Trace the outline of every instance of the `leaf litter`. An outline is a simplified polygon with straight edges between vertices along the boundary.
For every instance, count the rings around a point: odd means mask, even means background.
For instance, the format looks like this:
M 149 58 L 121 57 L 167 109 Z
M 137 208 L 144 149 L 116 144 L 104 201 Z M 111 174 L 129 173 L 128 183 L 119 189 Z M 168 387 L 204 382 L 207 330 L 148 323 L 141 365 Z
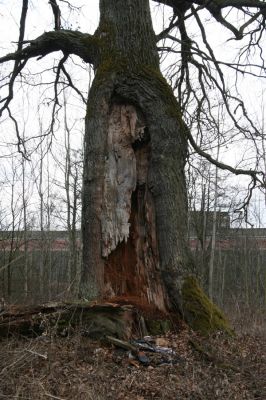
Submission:
M 101 342 L 90 339 L 77 332 L 65 338 L 56 336 L 32 338 L 15 337 L 3 339 L 0 343 L 0 399 L 54 399 L 103 400 L 108 399 L 139 400 L 162 399 L 173 400 L 184 399 L 197 400 L 230 399 L 241 400 L 266 399 L 266 337 L 244 334 L 232 338 L 219 333 L 206 339 L 185 327 L 181 331 L 156 337 L 148 337 L 132 340 L 127 348 L 122 348 L 118 345 L 107 341 Z

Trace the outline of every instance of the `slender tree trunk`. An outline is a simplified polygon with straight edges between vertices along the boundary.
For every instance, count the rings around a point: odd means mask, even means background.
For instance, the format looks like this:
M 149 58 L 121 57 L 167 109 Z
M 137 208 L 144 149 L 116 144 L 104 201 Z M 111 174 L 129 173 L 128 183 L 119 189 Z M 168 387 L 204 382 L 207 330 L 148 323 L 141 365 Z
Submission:
M 217 209 L 218 189 L 218 170 L 216 166 L 215 181 L 214 207 L 213 214 L 212 227 L 211 248 L 209 267 L 208 293 L 211 300 L 213 300 L 213 285 L 214 265 L 215 254 L 216 242 L 217 218 Z
M 163 310 L 172 306 L 180 306 L 181 301 L 180 294 L 183 280 L 192 266 L 187 248 L 187 210 L 186 187 L 184 169 L 187 152 L 187 145 L 177 102 L 170 88 L 160 72 L 154 32 L 152 26 L 148 0 L 100 0 L 101 19 L 99 27 L 96 33 L 101 46 L 95 78 L 89 95 L 86 122 L 83 193 L 83 274 L 81 278 L 81 294 L 85 297 L 104 297 L 125 296 L 135 298 L 144 303 L 150 303 Z
M 50 189 L 51 182 L 50 181 L 49 157 L 49 153 L 47 153 L 47 233 L 46 231 L 47 237 L 47 262 L 45 265 L 47 269 L 46 288 L 45 298 L 46 296 L 50 300 L 51 300 L 53 292 L 52 281 L 52 251 L 51 240 L 52 242 L 51 233 L 51 215 L 52 211 L 51 206 L 52 206 L 51 202 Z
M 26 168 L 25 164 L 25 160 L 26 159 L 22 158 L 22 193 L 23 215 L 23 225 L 24 257 L 24 293 L 25 299 L 27 299 L 29 295 L 29 281 L 28 250 L 28 239 L 27 218 L 27 201 L 26 197 L 25 176 L 25 168 Z
M 70 290 L 72 279 L 72 273 L 73 269 L 72 260 L 72 239 L 71 216 L 71 203 L 70 184 L 71 172 L 70 141 L 70 130 L 67 123 L 67 109 L 66 100 L 64 97 L 64 118 L 65 140 L 65 185 L 66 200 L 67 214 L 67 220 L 68 242 L 68 255 L 67 278 L 67 285 Z
M 72 296 L 73 295 L 77 294 L 77 286 L 76 282 L 78 278 L 78 261 L 77 238 L 77 217 L 78 195 L 78 177 L 79 173 L 78 168 L 78 161 L 74 159 L 71 159 L 71 147 L 70 140 L 71 130 L 68 125 L 67 118 L 67 103 L 64 97 L 64 117 L 65 139 L 65 191 L 66 195 L 67 217 L 68 245 L 68 277 L 67 281 L 69 290 Z
M 209 266 L 209 272 L 208 289 L 208 293 L 211 300 L 213 300 L 213 284 L 214 266 L 215 252 L 216 244 L 217 222 L 217 215 L 218 193 L 218 168 L 216 165 L 215 170 L 214 192 L 214 206 L 213 213 L 212 228 L 211 249 L 210 259 Z M 220 138 L 218 134 L 217 154 L 216 158 L 217 162 L 219 160 L 220 146 Z
M 41 244 L 40 249 L 39 270 L 39 294 L 41 298 L 43 297 L 44 293 L 44 281 L 45 277 L 44 270 L 44 245 L 45 241 L 44 228 L 44 203 L 43 182 L 43 167 L 44 157 L 43 148 L 43 144 L 41 141 L 40 150 L 41 151 L 40 158 L 40 167 L 39 182 L 38 191 L 40 199 L 40 224 L 41 238 L 40 236 Z
M 244 253 L 245 257 L 244 264 L 244 287 L 245 299 L 245 303 L 246 307 L 249 307 L 250 305 L 249 285 L 249 276 L 248 269 L 249 271 L 248 264 L 249 256 L 249 252 L 247 240 L 247 234 L 245 234 L 244 239 Z
M 9 300 L 10 300 L 12 293 L 12 283 L 11 264 L 12 260 L 13 260 L 15 248 L 15 218 L 16 220 L 15 211 L 15 201 L 14 196 L 15 196 L 14 192 L 15 182 L 15 173 L 16 175 L 13 159 L 12 160 L 12 170 L 13 176 L 12 174 L 11 193 L 11 215 L 12 217 L 11 230 L 10 245 L 8 258 L 7 275 L 7 296 Z
M 74 170 L 73 175 L 73 208 L 71 226 L 71 235 L 70 239 L 71 247 L 71 252 L 72 278 L 74 282 L 73 285 L 73 290 L 74 297 L 78 292 L 78 286 L 80 282 L 79 274 L 80 275 L 79 269 L 78 256 L 77 232 L 77 223 L 78 201 L 78 175 L 79 173 L 78 162 L 74 162 L 73 169 Z
M 221 291 L 221 305 L 224 306 L 224 297 L 225 281 L 225 271 L 226 267 L 227 257 L 226 251 L 224 251 L 224 257 L 222 263 L 222 274 Z

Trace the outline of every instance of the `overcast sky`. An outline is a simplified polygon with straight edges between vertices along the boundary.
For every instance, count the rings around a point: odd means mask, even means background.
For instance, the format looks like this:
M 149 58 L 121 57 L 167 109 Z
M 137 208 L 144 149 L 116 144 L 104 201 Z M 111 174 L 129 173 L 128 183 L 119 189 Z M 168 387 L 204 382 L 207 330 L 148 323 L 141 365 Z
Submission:
M 18 37 L 19 21 L 21 10 L 21 0 L 0 0 L 0 51 L 2 55 L 15 49 L 16 44 L 10 42 L 16 42 Z M 62 2 L 63 27 L 67 29 L 78 30 L 85 32 L 93 33 L 97 27 L 99 17 L 98 0 L 76 0 L 71 3 L 82 8 L 79 14 L 75 12 L 70 13 L 67 6 Z M 53 30 L 53 21 L 48 0 L 40 0 L 38 1 L 30 1 L 27 26 L 25 39 L 34 39 L 40 35 L 45 31 Z M 19 97 L 14 104 L 14 108 L 17 118 L 21 121 L 26 121 L 27 133 L 39 130 L 39 128 L 36 118 L 34 123 L 32 115 L 37 113 L 37 105 L 38 103 L 36 91 L 30 89 L 25 98 L 21 91 Z M 241 93 L 245 97 L 250 109 L 254 116 L 259 118 L 261 113 L 261 106 L 264 102 L 261 96 L 264 86 L 255 79 L 244 79 L 240 77 L 241 82 L 240 89 Z M 206 28 L 212 43 L 219 58 L 228 59 L 233 53 L 234 42 L 226 42 L 230 36 L 224 29 L 211 24 L 206 18 Z M 154 26 L 157 33 L 161 31 L 164 19 L 166 24 L 171 13 L 167 7 L 155 7 L 154 2 L 151 3 Z M 226 149 L 222 152 L 223 160 L 234 165 L 239 161 L 240 152 L 239 147 L 233 147 L 230 151 Z M 81 119 L 84 114 L 84 109 L 73 100 L 72 115 L 73 119 Z M 48 56 L 46 60 L 42 60 L 37 63 L 33 62 L 29 64 L 34 72 L 42 70 L 47 60 L 47 66 L 51 60 Z M 10 124 L 0 126 L 2 134 L 2 139 L 0 139 L 0 147 L 7 139 L 7 132 L 12 128 Z M 242 153 L 244 153 L 246 158 L 250 157 L 249 148 L 242 147 Z M 79 71 L 80 80 L 87 80 L 87 74 Z M 24 117 L 19 116 L 22 111 L 24 112 Z M 194 26 L 190 26 L 189 29 L 194 31 Z M 77 139 L 78 142 L 80 146 L 80 139 Z M 194 34 L 198 35 L 195 29 Z M 167 62 L 171 62 L 171 57 Z

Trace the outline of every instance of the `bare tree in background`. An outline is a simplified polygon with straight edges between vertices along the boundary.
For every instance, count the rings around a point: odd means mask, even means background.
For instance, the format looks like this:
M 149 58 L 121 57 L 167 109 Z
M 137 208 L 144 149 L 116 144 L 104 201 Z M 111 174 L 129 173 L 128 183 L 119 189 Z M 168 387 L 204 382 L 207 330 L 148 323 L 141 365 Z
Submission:
M 212 105 L 212 97 L 206 88 L 217 90 L 233 127 L 256 147 L 260 133 L 249 116 L 242 100 L 227 87 L 225 74 L 227 69 L 243 75 L 250 74 L 264 78 L 263 42 L 265 30 L 266 3 L 258 0 L 226 0 L 203 1 L 157 0 L 153 2 L 169 6 L 173 12 L 168 26 L 157 37 L 152 27 L 149 0 L 100 0 L 100 23 L 94 35 L 62 29 L 61 16 L 57 1 L 50 2 L 55 22 L 55 31 L 45 33 L 36 39 L 24 40 L 28 1 L 23 0 L 17 51 L 0 58 L 1 63 L 14 61 L 13 69 L 2 83 L 8 87 L 7 94 L 1 101 L 1 112 L 13 119 L 11 108 L 15 84 L 21 77 L 29 60 L 33 58 L 41 59 L 50 53 L 61 51 L 62 57 L 55 68 L 54 99 L 51 122 L 51 134 L 55 133 L 54 127 L 57 121 L 63 87 L 60 80 L 63 75 L 70 86 L 82 97 L 82 93 L 75 87 L 66 69 L 66 63 L 72 54 L 79 56 L 82 61 L 93 65 L 96 73 L 89 95 L 85 123 L 85 146 L 83 180 L 83 214 L 82 218 L 83 258 L 80 294 L 86 298 L 100 298 L 126 295 L 154 305 L 161 310 L 172 308 L 182 309 L 182 288 L 187 276 L 193 273 L 194 265 L 187 244 L 187 196 L 185 172 L 189 146 L 201 156 L 219 168 L 250 177 L 250 190 L 244 205 L 249 203 L 251 194 L 255 187 L 265 185 L 264 176 L 258 165 L 245 169 L 232 167 L 214 159 L 204 148 L 204 139 L 201 147 L 193 135 L 195 128 L 203 140 L 207 134 L 205 121 L 215 127 L 217 114 Z M 237 62 L 228 62 L 217 58 L 208 38 L 203 20 L 205 13 L 216 23 L 216 27 L 222 27 L 232 35 L 231 39 L 243 42 Z M 170 52 L 179 57 L 171 67 L 169 77 L 177 97 L 160 72 L 159 63 L 159 53 Z M 193 24 L 200 33 L 200 39 L 196 41 L 190 28 Z M 18 151 L 24 152 L 24 144 L 18 132 Z M 250 61 L 251 50 L 259 54 L 256 62 Z M 238 23 L 232 22 L 238 14 Z
M 67 103 L 65 98 L 64 100 L 64 119 L 65 141 L 65 160 L 64 171 L 65 191 L 66 199 L 67 217 L 68 245 L 69 249 L 68 272 L 68 278 L 69 288 L 72 294 L 77 293 L 77 282 L 79 282 L 79 277 L 80 273 L 79 269 L 79 257 L 78 242 L 77 227 L 79 210 L 80 194 L 80 185 L 79 172 L 82 166 L 81 158 L 79 152 L 72 149 L 71 146 L 71 133 L 73 127 L 69 127 L 67 120 Z

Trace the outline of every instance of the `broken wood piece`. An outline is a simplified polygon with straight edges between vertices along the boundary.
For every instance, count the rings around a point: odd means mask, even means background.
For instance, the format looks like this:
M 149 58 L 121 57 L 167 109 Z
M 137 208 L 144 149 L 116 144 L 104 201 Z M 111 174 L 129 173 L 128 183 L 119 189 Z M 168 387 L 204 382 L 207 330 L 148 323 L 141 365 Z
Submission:
M 135 351 L 133 352 L 137 351 L 137 347 L 126 341 L 121 340 L 110 336 L 106 336 L 106 340 L 110 343 L 118 347 L 122 348 L 126 350 Z
M 143 339 L 136 339 L 138 340 L 134 340 L 130 342 L 140 350 L 143 350 L 151 352 L 156 352 L 155 347 L 148 342 Z
M 14 334 L 21 334 L 27 336 L 38 336 L 43 334 L 50 335 L 66 333 L 67 334 L 75 328 L 80 328 L 85 335 L 95 338 L 102 338 L 106 335 L 118 337 L 122 339 L 127 339 L 131 337 L 132 333 L 134 318 L 134 310 L 128 306 L 123 306 L 111 304 L 99 304 L 95 305 L 87 304 L 63 304 L 54 304 L 51 306 L 40 306 L 11 309 L 7 312 L 1 314 L 0 321 L 0 337 L 5 337 Z

